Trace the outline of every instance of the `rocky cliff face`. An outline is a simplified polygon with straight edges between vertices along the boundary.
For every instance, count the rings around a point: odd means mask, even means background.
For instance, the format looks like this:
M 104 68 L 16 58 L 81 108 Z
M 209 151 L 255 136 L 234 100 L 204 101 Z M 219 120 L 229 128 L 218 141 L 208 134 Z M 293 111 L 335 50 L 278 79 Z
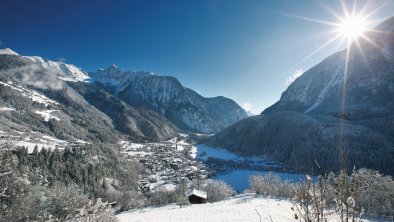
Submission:
M 394 17 L 376 27 L 381 32 L 367 33 L 368 37 L 376 43 L 374 45 L 365 40 L 360 40 L 360 49 L 355 43 L 351 46 L 348 60 L 346 56 L 346 50 L 333 54 L 295 80 L 282 95 L 279 101 L 265 110 L 258 116 L 248 118 L 218 133 L 206 141 L 209 145 L 222 147 L 242 152 L 272 155 L 280 161 L 304 168 L 310 167 L 311 160 L 319 162 L 320 170 L 316 164 L 311 164 L 318 170 L 325 171 L 338 168 L 342 165 L 374 168 L 390 174 L 393 172 L 394 150 L 394 83 Z
M 104 70 L 100 70 L 95 73 L 90 74 L 93 80 L 101 84 L 116 96 L 131 106 L 141 107 L 152 110 L 156 112 L 169 120 L 181 129 L 194 132 L 203 133 L 214 133 L 246 117 L 245 111 L 237 104 L 233 101 L 223 97 L 205 98 L 192 90 L 182 86 L 176 78 L 167 76 L 160 76 L 145 72 L 134 72 L 121 70 L 114 65 Z

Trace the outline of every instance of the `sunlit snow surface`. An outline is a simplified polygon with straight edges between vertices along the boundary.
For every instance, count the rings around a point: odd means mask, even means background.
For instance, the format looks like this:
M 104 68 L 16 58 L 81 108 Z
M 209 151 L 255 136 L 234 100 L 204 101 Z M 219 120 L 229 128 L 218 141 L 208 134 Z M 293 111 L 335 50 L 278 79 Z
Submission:
M 60 121 L 60 118 L 59 118 L 51 114 L 60 110 L 37 110 L 33 112 L 37 113 L 36 114 L 40 115 L 45 119 L 43 120 L 47 122 L 51 119 L 55 119 L 54 120 Z
M 116 216 L 122 222 L 134 222 L 138 221 L 151 222 L 155 221 L 166 222 L 228 222 L 235 221 L 240 222 L 247 221 L 272 221 L 276 222 L 287 221 L 300 221 L 294 219 L 294 213 L 291 209 L 292 205 L 290 201 L 267 198 L 260 198 L 256 197 L 252 194 L 243 194 L 224 201 L 213 203 L 189 205 L 182 208 L 174 204 L 158 207 L 151 207 L 124 212 Z M 332 214 L 327 216 L 329 221 L 339 221 L 338 215 Z M 260 219 L 256 211 L 256 209 L 261 216 L 261 220 Z M 369 220 L 363 220 L 366 222 Z
M 4 107 L 0 107 L 0 112 L 14 111 L 15 109 L 14 108 Z
M 23 58 L 25 58 L 45 68 L 53 71 L 57 74 L 58 78 L 64 81 L 77 82 L 81 82 L 89 80 L 89 78 L 88 74 L 77 67 L 71 64 L 67 64 L 63 62 L 59 61 L 54 61 L 46 60 L 41 57 L 37 56 L 23 56 Z

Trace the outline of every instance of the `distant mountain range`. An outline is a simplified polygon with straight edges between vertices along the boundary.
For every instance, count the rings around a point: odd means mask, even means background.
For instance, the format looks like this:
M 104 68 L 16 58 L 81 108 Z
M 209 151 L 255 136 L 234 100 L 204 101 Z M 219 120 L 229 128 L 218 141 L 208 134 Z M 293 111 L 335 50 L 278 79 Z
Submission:
M 354 166 L 377 169 L 387 174 L 393 174 L 394 170 L 394 42 L 394 16 L 376 27 L 377 32 L 366 33 L 368 40 L 361 38 L 359 44 L 362 50 L 354 42 L 350 48 L 348 61 L 346 57 L 346 50 L 333 54 L 295 80 L 281 96 L 280 100 L 257 116 L 247 118 L 221 131 L 204 142 L 211 146 L 220 147 L 248 154 L 259 154 L 270 155 L 279 161 L 289 164 L 303 170 L 311 170 L 323 172 L 338 169 L 345 166 L 350 169 Z
M 180 132 L 185 131 L 197 133 L 214 133 L 226 127 L 247 116 L 245 111 L 233 101 L 224 97 L 204 98 L 192 90 L 183 87 L 175 77 L 160 76 L 145 72 L 135 72 L 121 70 L 114 65 L 104 70 L 100 70 L 94 73 L 88 73 L 73 65 L 58 61 L 50 61 L 37 56 L 21 56 L 10 49 L 2 49 L 0 53 L 0 130 L 0 134 L 28 132 L 52 136 L 63 141 L 86 142 L 114 142 L 125 136 L 132 140 L 139 141 L 149 141 L 162 140 L 175 137 Z
M 193 90 L 183 87 L 179 81 L 175 78 L 170 76 L 160 76 L 145 72 L 139 72 L 125 71 L 113 65 L 106 69 L 101 69 L 94 73 L 90 73 L 92 80 L 123 101 L 132 106 L 140 107 L 155 111 L 169 120 L 181 129 L 194 132 L 205 133 L 214 133 L 246 117 L 246 113 L 238 104 L 231 100 L 224 97 L 204 98 Z

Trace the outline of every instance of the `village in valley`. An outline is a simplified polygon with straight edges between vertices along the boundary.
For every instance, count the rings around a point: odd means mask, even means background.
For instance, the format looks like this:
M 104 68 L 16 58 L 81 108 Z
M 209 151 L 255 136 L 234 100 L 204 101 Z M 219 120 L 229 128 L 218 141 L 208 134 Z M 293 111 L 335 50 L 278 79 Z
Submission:
M 123 148 L 128 160 L 139 162 L 144 168 L 144 173 L 140 178 L 140 191 L 144 193 L 158 189 L 159 187 L 163 187 L 168 190 L 174 190 L 177 185 L 183 180 L 184 180 L 198 184 L 203 182 L 208 177 L 208 173 L 203 162 L 196 159 L 197 152 L 197 148 L 185 141 L 185 139 L 180 139 L 174 138 L 174 139 L 158 143 L 152 143 L 140 144 L 123 141 L 119 143 Z

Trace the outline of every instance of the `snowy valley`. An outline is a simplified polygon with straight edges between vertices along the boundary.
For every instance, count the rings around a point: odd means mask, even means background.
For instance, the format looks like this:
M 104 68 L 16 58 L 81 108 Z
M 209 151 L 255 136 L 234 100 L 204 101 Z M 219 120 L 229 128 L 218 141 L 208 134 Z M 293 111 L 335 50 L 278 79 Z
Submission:
M 390 17 L 379 24 L 373 14 L 381 9 L 393 16 L 394 1 L 369 1 L 356 17 L 358 2 L 354 1 L 232 1 L 148 1 L 57 1 L 3 2 L 0 8 L 0 75 L 0 222 L 129 222 L 160 221 L 215 222 L 240 221 L 279 222 L 283 221 L 306 222 L 394 222 L 394 17 Z M 338 35 L 330 40 L 319 26 L 306 26 L 305 21 L 338 27 L 328 33 Z M 339 19 L 339 23 L 322 21 L 328 13 Z M 343 9 L 346 16 L 342 18 L 331 7 Z M 380 6 L 364 17 L 370 5 Z M 351 14 L 346 6 L 349 2 L 353 2 Z M 309 18 L 313 14 L 321 16 L 315 19 Z M 338 40 L 337 48 L 330 46 Z M 317 5 L 328 11 L 317 10 Z

